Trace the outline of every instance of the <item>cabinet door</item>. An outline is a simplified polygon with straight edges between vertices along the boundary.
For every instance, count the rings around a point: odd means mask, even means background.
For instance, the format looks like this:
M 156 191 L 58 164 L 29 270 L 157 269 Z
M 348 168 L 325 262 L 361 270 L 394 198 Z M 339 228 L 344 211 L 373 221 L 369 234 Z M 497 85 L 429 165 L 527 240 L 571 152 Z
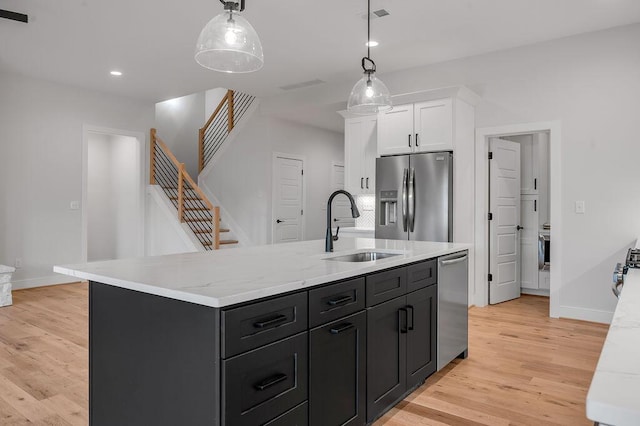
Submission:
M 363 147 L 363 174 L 365 179 L 364 186 L 364 193 L 369 194 L 375 194 L 375 172 L 377 152 L 377 117 L 368 117 L 362 120 L 362 133 L 363 139 L 362 143 Z
M 417 103 L 414 105 L 415 149 L 416 152 L 427 152 L 449 150 L 453 150 L 453 104 L 450 98 L 441 100 Z
M 413 152 L 414 142 L 413 122 L 414 118 L 413 109 L 413 104 L 395 106 L 392 110 L 378 115 L 378 135 L 377 139 L 378 155 L 389 155 L 410 153 Z
M 365 424 L 366 348 L 366 313 L 362 311 L 311 331 L 310 336 L 309 395 L 310 413 L 309 424 L 321 426 L 358 425 Z
M 538 138 L 534 135 L 523 135 L 511 140 L 516 140 L 520 143 L 521 151 L 521 194 L 533 195 L 538 194 L 538 187 L 539 181 L 538 177 L 539 159 Z
M 428 377 L 436 371 L 437 315 L 437 285 L 432 285 L 421 290 L 416 291 L 407 295 L 407 307 L 408 313 L 407 332 L 407 388 L 412 388 L 418 386 Z
M 372 422 L 403 395 L 406 389 L 406 313 L 405 305 L 406 297 L 402 296 L 378 305 L 367 310 L 367 422 Z
M 363 133 L 362 119 L 345 119 L 345 190 L 355 195 L 364 193 L 364 156 Z
M 521 276 L 521 288 L 534 289 L 539 289 L 538 249 L 538 231 L 539 227 L 538 220 L 538 207 L 537 196 L 531 195 L 522 195 L 521 200 L 521 226 L 524 228 L 520 230 Z

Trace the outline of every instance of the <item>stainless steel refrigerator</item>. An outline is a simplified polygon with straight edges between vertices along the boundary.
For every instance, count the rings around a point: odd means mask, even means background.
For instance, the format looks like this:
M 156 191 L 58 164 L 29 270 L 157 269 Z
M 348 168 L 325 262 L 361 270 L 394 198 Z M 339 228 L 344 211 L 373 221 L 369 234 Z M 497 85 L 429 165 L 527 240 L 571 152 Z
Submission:
M 449 242 L 453 241 L 453 152 L 436 152 L 417 154 L 383 157 L 376 159 L 376 181 L 375 238 Z

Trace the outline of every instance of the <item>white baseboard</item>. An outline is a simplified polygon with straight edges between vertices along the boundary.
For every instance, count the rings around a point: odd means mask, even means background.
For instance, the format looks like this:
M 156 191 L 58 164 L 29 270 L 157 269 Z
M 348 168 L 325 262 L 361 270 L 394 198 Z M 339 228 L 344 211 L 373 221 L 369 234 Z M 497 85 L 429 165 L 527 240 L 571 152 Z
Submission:
M 600 323 L 610 324 L 613 317 L 614 312 L 568 306 L 560 306 L 559 311 L 559 317 Z
M 12 282 L 12 290 L 33 288 L 40 287 L 63 284 L 74 283 L 81 281 L 77 278 L 60 274 L 55 274 L 50 276 L 34 278 L 16 281 L 14 279 Z
M 533 289 L 521 288 L 521 294 L 533 295 L 538 296 L 543 296 L 550 297 L 550 291 L 546 289 Z

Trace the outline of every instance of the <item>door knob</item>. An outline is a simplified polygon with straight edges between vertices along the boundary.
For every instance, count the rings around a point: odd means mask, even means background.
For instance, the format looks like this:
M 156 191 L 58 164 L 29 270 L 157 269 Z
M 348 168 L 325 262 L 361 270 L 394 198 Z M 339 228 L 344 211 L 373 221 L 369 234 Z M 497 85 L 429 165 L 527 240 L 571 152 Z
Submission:
M 519 225 L 518 224 L 517 229 L 518 231 L 522 229 L 524 229 L 524 227 L 523 227 Z
M 279 223 L 285 222 L 283 220 L 278 219 L 277 218 L 276 223 L 280 224 Z

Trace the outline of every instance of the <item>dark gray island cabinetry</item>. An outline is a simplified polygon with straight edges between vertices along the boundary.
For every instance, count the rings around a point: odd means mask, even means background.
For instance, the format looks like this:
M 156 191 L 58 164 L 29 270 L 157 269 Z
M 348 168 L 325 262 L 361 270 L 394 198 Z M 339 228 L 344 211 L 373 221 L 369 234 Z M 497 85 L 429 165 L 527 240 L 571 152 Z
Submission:
M 358 275 L 338 281 L 228 306 L 212 307 L 93 281 L 90 285 L 90 421 L 91 426 L 116 425 L 267 425 L 271 426 L 336 425 L 362 425 L 371 423 L 403 398 L 436 371 L 438 302 L 438 261 L 434 258 Z

